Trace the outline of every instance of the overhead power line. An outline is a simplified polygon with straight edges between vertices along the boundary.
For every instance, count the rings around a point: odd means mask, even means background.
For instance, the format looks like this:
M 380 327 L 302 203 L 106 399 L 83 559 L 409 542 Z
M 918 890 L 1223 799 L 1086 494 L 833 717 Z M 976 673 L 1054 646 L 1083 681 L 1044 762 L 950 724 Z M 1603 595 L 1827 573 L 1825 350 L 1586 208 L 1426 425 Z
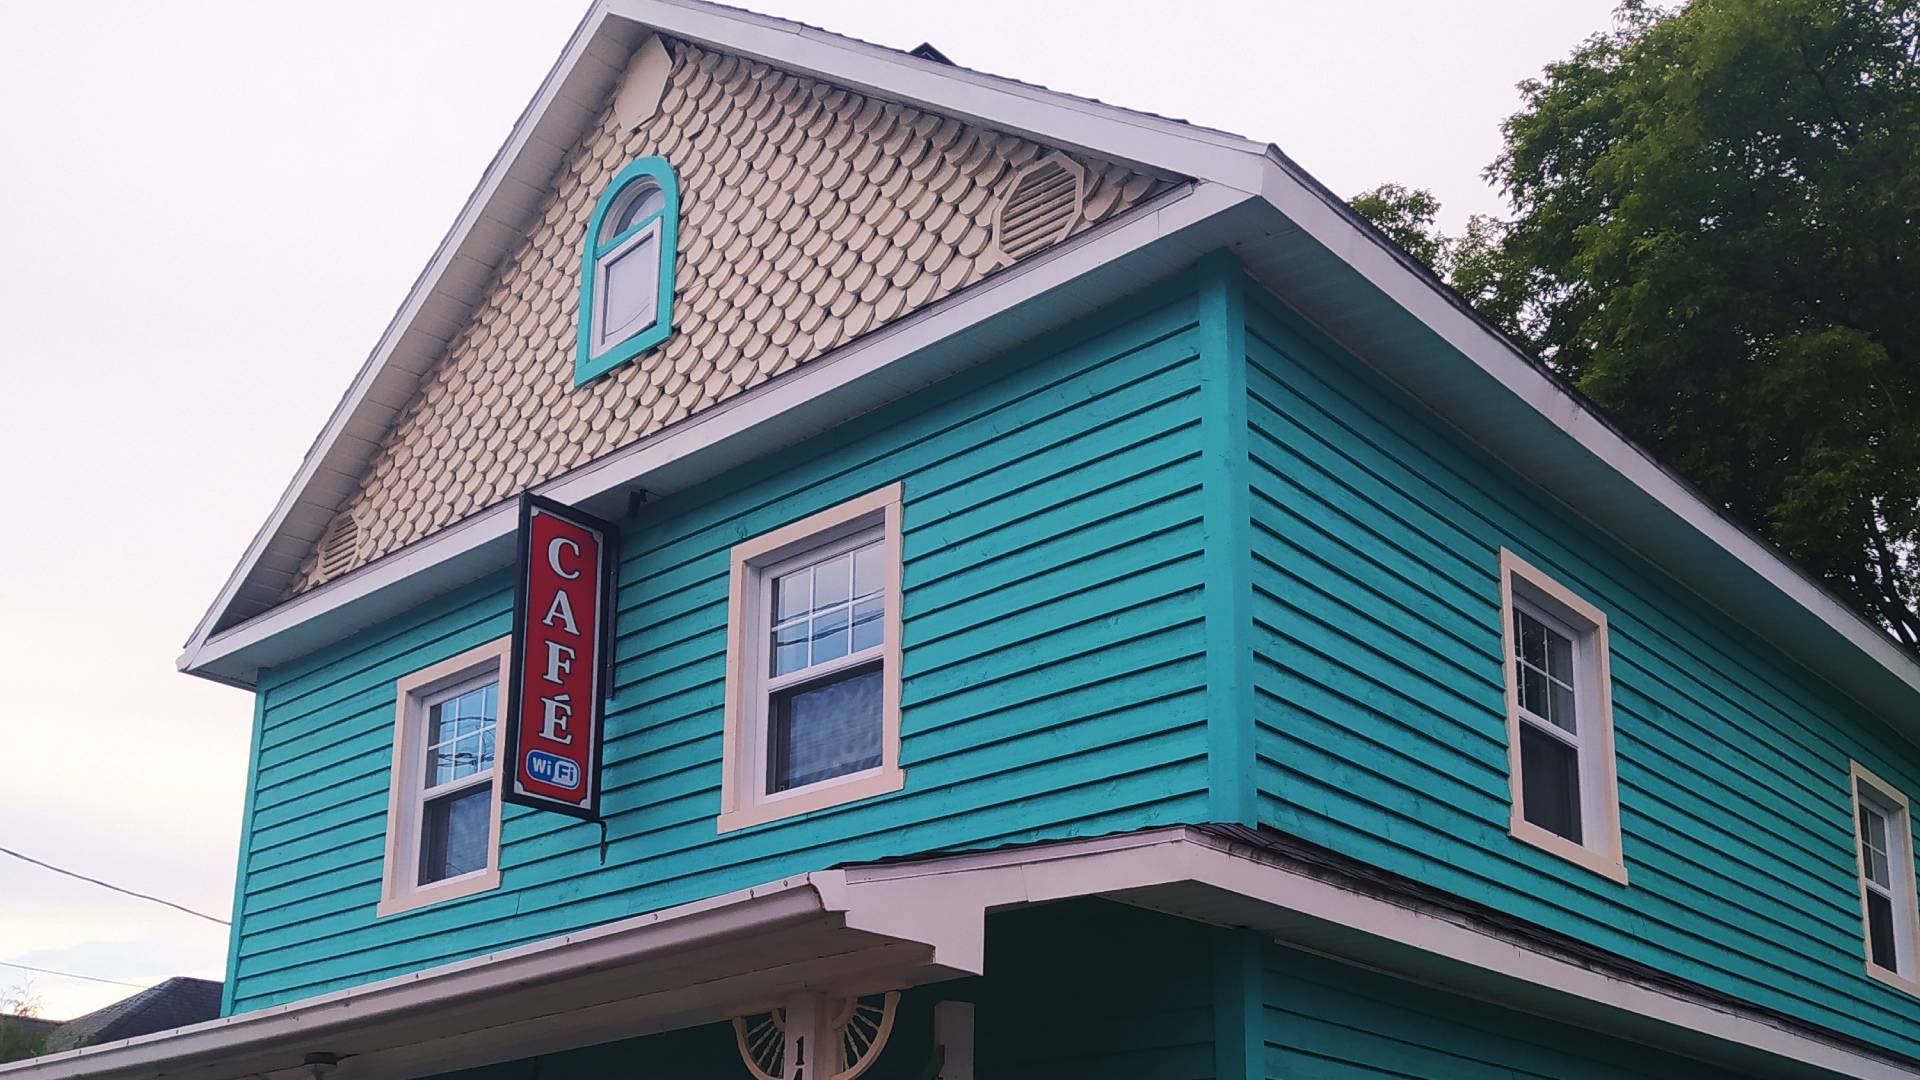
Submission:
M 27 971 L 73 979 L 112 984 L 143 989 L 148 987 L 143 984 L 59 971 L 10 962 L 0 961 L 0 965 Z
M 230 926 L 229 921 L 157 897 L 127 889 L 36 859 L 0 846 L 0 854 L 5 854 L 40 867 L 126 895 L 156 903 L 223 926 Z

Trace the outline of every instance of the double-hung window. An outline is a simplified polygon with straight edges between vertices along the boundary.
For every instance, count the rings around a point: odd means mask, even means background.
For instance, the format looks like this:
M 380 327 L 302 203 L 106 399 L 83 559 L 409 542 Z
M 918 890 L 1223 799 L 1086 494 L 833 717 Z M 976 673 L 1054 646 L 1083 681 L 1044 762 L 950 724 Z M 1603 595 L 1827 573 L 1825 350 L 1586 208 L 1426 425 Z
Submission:
M 492 888 L 499 883 L 498 857 L 500 808 L 497 750 L 498 726 L 509 647 L 504 638 L 398 680 L 384 884 L 378 913 L 386 915 Z
M 893 485 L 734 547 L 732 559 L 726 722 L 726 756 L 720 831 L 741 828 L 899 789 L 905 781 L 898 764 L 900 565 L 899 546 L 900 488 Z
M 1920 992 L 1915 956 L 1916 942 L 1920 937 L 1920 905 L 1916 901 L 1915 874 L 1909 807 L 1905 797 L 1855 762 L 1852 771 L 1857 862 L 1862 905 L 1864 943 L 1868 974 L 1913 992 Z
M 1505 549 L 1501 553 L 1503 632 L 1512 806 L 1510 833 L 1519 838 L 1624 883 L 1614 759 L 1606 616 L 1602 612 Z

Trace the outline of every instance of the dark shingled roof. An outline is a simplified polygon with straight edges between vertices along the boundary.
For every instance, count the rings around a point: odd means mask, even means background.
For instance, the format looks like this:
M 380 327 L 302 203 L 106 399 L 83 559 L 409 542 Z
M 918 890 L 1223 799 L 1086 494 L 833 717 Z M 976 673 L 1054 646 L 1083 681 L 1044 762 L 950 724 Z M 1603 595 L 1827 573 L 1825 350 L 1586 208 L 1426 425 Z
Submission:
M 186 977 L 174 977 L 103 1008 L 61 1024 L 48 1040 L 47 1051 L 52 1052 L 106 1043 L 210 1020 L 218 1016 L 222 991 L 222 982 Z

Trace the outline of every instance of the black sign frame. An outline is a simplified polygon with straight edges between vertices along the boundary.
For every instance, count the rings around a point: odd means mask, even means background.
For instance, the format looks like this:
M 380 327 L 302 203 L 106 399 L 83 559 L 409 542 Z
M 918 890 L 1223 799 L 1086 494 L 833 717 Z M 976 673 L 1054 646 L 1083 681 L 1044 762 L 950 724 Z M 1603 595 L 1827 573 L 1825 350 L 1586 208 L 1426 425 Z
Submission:
M 502 802 L 558 813 L 588 822 L 604 822 L 600 807 L 606 712 L 612 688 L 618 576 L 619 527 L 614 523 L 548 498 L 525 492 L 520 496 L 517 515 L 517 552 L 510 663 L 512 690 L 502 712 L 506 770 L 500 778 Z M 585 804 L 578 806 L 516 789 L 521 767 L 520 756 L 521 704 L 526 674 L 528 605 L 532 564 L 532 518 L 536 510 L 600 535 L 596 636 L 590 723 L 591 739 L 587 778 L 591 796 Z

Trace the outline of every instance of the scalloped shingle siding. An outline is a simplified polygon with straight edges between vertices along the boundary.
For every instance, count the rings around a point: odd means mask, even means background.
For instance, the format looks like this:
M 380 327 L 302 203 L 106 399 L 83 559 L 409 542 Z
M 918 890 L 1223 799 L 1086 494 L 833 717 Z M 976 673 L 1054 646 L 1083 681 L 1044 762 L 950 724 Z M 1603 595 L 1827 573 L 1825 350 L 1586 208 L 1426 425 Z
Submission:
M 358 548 L 350 565 L 325 565 L 310 553 L 291 591 L 296 593 L 420 539 L 505 498 L 680 421 L 976 281 L 1005 263 L 991 243 L 995 210 L 1015 172 L 1050 151 L 1032 142 L 868 97 L 742 59 L 675 42 L 669 84 L 653 117 L 623 138 L 609 103 L 553 180 L 544 212 L 394 424 L 343 510 L 359 523 Z M 572 385 L 579 265 L 587 218 L 602 187 L 626 161 L 658 154 L 674 165 L 683 192 L 672 335 L 665 344 L 584 388 Z M 1076 157 L 1086 171 L 1084 197 L 1070 236 L 1139 203 L 1165 183 L 1113 163 Z

